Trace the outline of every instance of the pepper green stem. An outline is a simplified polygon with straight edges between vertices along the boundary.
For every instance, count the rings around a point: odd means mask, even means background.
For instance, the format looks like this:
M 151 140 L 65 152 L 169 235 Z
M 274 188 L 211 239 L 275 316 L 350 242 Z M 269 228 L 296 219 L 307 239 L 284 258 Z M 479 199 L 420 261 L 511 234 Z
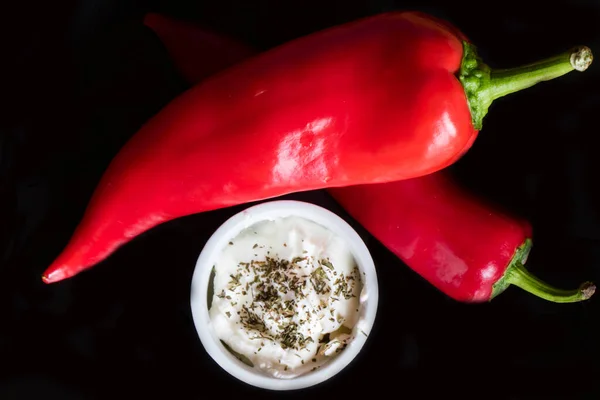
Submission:
M 552 286 L 541 280 L 533 275 L 525 268 L 524 264 L 531 247 L 531 240 L 529 238 L 517 251 L 510 263 L 504 275 L 493 287 L 492 299 L 496 296 L 501 293 L 510 285 L 516 286 L 536 296 L 551 302 L 560 303 L 570 303 L 582 301 L 589 299 L 594 293 L 596 288 L 594 284 L 590 282 L 583 283 L 578 289 L 570 290 L 559 289 Z
M 593 60 L 592 52 L 588 47 L 580 46 L 553 57 L 530 64 L 510 69 L 492 70 L 478 57 L 475 46 L 467 42 L 463 42 L 464 51 L 461 66 L 458 77 L 464 87 L 472 117 L 474 128 L 480 130 L 482 126 L 482 121 L 488 111 L 489 107 L 494 100 L 530 87 L 540 82 L 557 78 L 574 70 L 585 71 L 591 64 Z

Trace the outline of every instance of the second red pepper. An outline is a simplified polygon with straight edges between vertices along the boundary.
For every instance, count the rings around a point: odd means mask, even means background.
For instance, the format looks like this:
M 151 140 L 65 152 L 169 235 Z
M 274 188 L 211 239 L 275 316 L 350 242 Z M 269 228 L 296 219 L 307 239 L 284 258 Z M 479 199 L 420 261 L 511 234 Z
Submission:
M 596 290 L 591 281 L 574 290 L 562 290 L 553 287 L 533 276 L 524 266 L 532 244 L 532 230 L 529 223 L 503 212 L 488 202 L 463 189 L 454 182 L 448 171 L 442 171 L 425 177 L 377 185 L 362 185 L 344 188 L 333 188 L 328 191 L 351 216 L 384 245 L 420 275 L 448 296 L 463 302 L 478 302 L 489 301 L 502 292 L 510 285 L 515 285 L 537 296 L 550 301 L 564 303 L 581 301 L 590 298 Z

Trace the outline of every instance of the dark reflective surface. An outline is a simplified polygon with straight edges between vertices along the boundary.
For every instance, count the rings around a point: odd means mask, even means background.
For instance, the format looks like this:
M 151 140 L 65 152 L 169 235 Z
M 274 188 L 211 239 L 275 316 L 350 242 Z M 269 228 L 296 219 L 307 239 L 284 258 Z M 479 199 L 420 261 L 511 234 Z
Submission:
M 59 4 L 23 2 L 9 7 L 4 16 L 2 94 L 5 98 L 0 133 L 0 398 L 106 398 L 110 396 L 162 394 L 175 398 L 204 398 L 213 387 L 229 398 L 274 397 L 278 395 L 249 387 L 228 376 L 208 357 L 197 338 L 189 310 L 189 285 L 196 258 L 207 238 L 225 219 L 245 206 L 191 216 L 158 227 L 134 240 L 97 268 L 60 284 L 45 286 L 39 277 L 69 238 L 104 168 L 120 147 L 150 116 L 186 87 L 157 38 L 140 23 L 145 11 L 156 11 L 199 22 L 263 49 L 312 31 L 377 12 L 403 8 L 421 9 L 454 22 L 478 45 L 483 58 L 493 67 L 508 67 L 540 59 L 578 44 L 586 44 L 600 56 L 600 4 L 594 0 L 547 2 L 504 1 L 485 14 L 479 4 L 420 1 L 306 1 L 295 4 L 276 1 L 187 2 L 177 1 L 105 1 L 83 0 Z M 588 376 L 597 376 L 599 299 L 580 304 L 554 305 L 512 288 L 487 305 L 463 305 L 448 299 L 406 267 L 366 233 L 362 232 L 376 260 L 381 286 L 378 319 L 371 338 L 357 361 L 326 384 L 287 396 L 352 396 L 361 382 L 380 396 L 419 398 L 432 391 L 445 396 L 521 399 L 536 391 L 554 398 L 594 398 L 597 389 Z M 600 282 L 600 193 L 597 182 L 600 163 L 595 144 L 600 103 L 600 68 L 597 61 L 586 73 L 574 73 L 495 102 L 486 118 L 484 128 L 471 151 L 453 167 L 463 183 L 533 221 L 534 245 L 528 264 L 537 275 L 555 285 L 573 287 L 587 279 Z M 318 203 L 347 217 L 324 192 L 311 192 L 286 197 Z M 508 379 L 528 378 L 529 384 L 517 390 Z M 473 389 L 474 382 L 487 386 L 483 391 Z M 192 395 L 174 395 L 179 389 Z M 417 387 L 422 395 L 410 394 Z

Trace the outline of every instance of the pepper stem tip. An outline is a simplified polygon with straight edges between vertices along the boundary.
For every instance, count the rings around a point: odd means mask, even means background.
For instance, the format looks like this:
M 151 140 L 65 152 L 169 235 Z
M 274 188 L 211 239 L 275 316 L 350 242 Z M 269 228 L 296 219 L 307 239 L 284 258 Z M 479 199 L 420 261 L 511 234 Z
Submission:
M 589 68 L 592 63 L 593 59 L 593 55 L 591 49 L 586 46 L 580 46 L 575 48 L 574 48 L 570 57 L 570 62 L 573 68 L 578 71 L 584 71 Z
M 586 282 L 581 285 L 580 289 L 579 289 L 582 294 L 582 300 L 586 300 L 590 298 L 594 295 L 596 288 L 595 284 L 591 282 Z

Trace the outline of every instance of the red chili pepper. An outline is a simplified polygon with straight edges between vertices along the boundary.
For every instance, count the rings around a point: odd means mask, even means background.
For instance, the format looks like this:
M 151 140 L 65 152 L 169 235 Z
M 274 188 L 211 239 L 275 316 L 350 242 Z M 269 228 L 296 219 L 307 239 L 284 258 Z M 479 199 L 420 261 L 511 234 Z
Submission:
M 423 177 L 397 182 L 328 189 L 329 193 L 360 223 L 381 242 L 415 271 L 447 295 L 459 301 L 468 302 L 478 302 L 490 300 L 512 284 L 547 300 L 558 302 L 572 302 L 588 299 L 595 292 L 595 286 L 587 281 L 578 290 L 567 291 L 554 288 L 533 276 L 525 269 L 524 265 L 532 244 L 532 228 L 528 222 L 501 211 L 489 202 L 461 188 L 446 169 Z M 188 76 L 187 80 L 194 85 L 205 77 L 203 59 L 213 54 L 199 54 L 190 50 L 201 45 L 199 43 L 173 57 L 175 64 L 184 64 L 196 72 L 196 76 Z M 202 29 L 193 25 L 186 25 L 184 30 L 171 30 L 179 43 L 191 43 L 191 38 L 201 38 Z M 169 30 L 177 25 L 177 20 L 163 21 L 162 30 Z M 238 62 L 246 57 L 246 52 L 238 52 Z
M 512 70 L 492 71 L 477 57 L 475 50 L 454 27 L 425 14 L 412 12 L 392 12 L 366 18 L 309 35 L 262 53 L 209 78 L 175 99 L 146 124 L 122 149 L 108 167 L 68 245 L 44 274 L 43 280 L 48 283 L 63 280 L 95 265 L 134 237 L 161 223 L 183 216 L 295 192 L 334 187 L 395 181 L 422 176 L 442 169 L 456 161 L 473 143 L 489 106 L 494 99 L 577 69 L 585 70 L 591 61 L 591 50 L 581 47 L 540 63 Z
M 479 302 L 491 300 L 512 284 L 549 301 L 560 302 L 574 302 L 588 299 L 595 292 L 595 286 L 590 282 L 584 283 L 579 289 L 566 291 L 554 288 L 530 274 L 524 266 L 532 244 L 531 236 L 532 230 L 529 223 L 502 212 L 486 201 L 464 190 L 454 182 L 448 172 L 444 170 L 424 177 L 391 183 L 330 189 L 329 193 L 361 225 L 416 272 L 444 293 L 457 300 L 467 302 Z

